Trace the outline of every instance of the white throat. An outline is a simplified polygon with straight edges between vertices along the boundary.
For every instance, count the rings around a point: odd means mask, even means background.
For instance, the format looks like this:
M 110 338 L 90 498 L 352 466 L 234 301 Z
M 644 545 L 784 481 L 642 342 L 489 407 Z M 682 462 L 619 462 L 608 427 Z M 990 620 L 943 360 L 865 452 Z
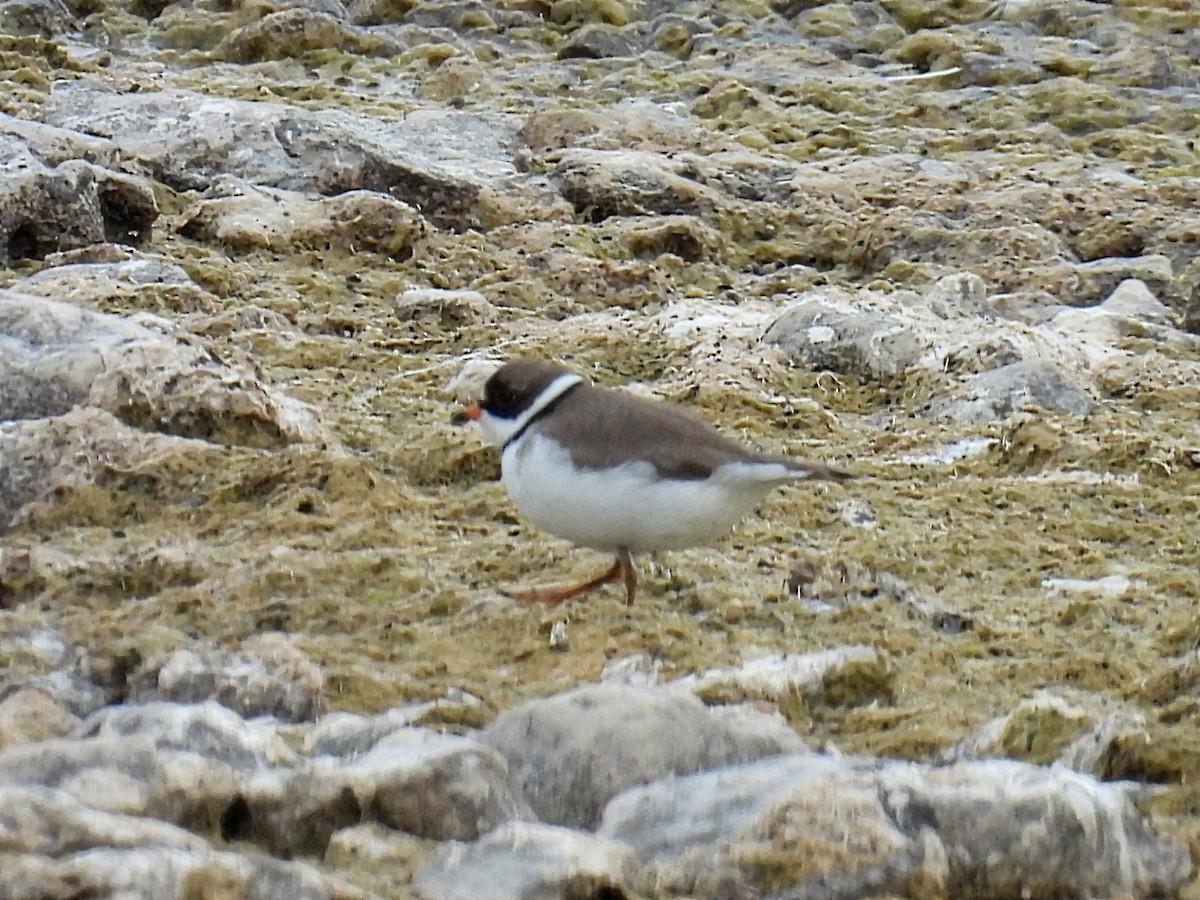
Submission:
M 485 410 L 480 413 L 479 422 L 488 441 L 498 447 L 502 447 L 515 435 L 523 429 L 548 406 L 569 389 L 584 381 L 581 376 L 571 373 L 565 373 L 555 378 L 535 399 L 533 403 L 515 419 L 505 419 L 493 416 Z

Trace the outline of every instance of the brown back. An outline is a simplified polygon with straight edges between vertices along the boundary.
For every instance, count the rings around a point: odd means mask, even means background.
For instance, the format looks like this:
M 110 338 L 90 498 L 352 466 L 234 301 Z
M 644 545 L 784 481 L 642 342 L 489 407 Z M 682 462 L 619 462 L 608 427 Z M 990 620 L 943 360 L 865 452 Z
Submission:
M 795 471 L 797 476 L 842 481 L 848 474 L 805 460 L 763 455 L 734 443 L 698 416 L 667 403 L 643 399 L 623 392 L 595 387 L 585 383 L 574 389 L 569 399 L 533 425 L 530 429 L 565 442 L 568 437 L 572 460 L 579 467 L 592 470 L 608 468 L 630 458 L 649 461 L 661 477 L 688 480 L 707 478 L 719 466 L 732 462 L 778 462 Z

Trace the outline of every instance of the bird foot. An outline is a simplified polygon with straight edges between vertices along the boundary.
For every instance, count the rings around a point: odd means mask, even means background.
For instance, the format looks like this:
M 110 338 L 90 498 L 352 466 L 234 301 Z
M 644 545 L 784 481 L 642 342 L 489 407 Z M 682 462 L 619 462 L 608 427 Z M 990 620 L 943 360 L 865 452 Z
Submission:
M 627 567 L 627 553 L 624 558 L 619 556 L 610 569 L 598 577 L 579 585 L 537 588 L 501 592 L 506 596 L 520 603 L 539 603 L 551 608 L 556 607 L 568 600 L 588 593 L 603 585 L 624 577 L 628 580 L 632 569 Z

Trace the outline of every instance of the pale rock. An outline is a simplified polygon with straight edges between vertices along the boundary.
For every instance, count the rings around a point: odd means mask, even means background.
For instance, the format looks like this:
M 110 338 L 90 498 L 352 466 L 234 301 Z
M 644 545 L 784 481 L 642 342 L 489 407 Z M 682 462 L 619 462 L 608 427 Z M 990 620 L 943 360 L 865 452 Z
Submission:
M 1118 752 L 1121 741 L 1150 741 L 1144 716 L 1136 709 L 1115 705 L 1106 699 L 1075 692 L 1067 693 L 1060 691 L 1041 691 L 1023 700 L 1010 712 L 986 723 L 962 741 L 939 752 L 936 759 L 945 762 L 1005 757 L 1041 764 L 1053 763 L 1100 778 L 1108 776 L 1113 755 Z
M 135 287 L 151 285 L 195 286 L 195 282 L 182 267 L 164 260 L 149 258 L 131 258 L 126 260 L 109 263 L 81 263 L 52 266 L 17 283 L 15 290 L 36 295 L 53 297 L 59 295 L 55 288 L 70 275 L 72 281 L 87 278 L 98 278 Z
M 635 150 L 601 150 L 567 147 L 558 154 L 558 162 L 550 173 L 551 179 L 577 212 L 596 222 L 610 217 L 657 214 L 710 214 L 727 200 L 718 192 L 685 175 L 689 163 L 659 154 Z
M 444 328 L 457 327 L 495 321 L 499 311 L 481 292 L 470 290 L 456 290 L 425 288 L 406 290 L 397 297 L 393 305 L 394 314 L 399 321 L 431 322 Z
M 1145 283 L 1137 279 L 1126 279 L 1120 283 L 1099 306 L 1084 308 L 1067 308 L 1058 312 L 1050 322 L 1051 326 L 1063 334 L 1079 337 L 1101 344 L 1115 345 L 1125 337 L 1148 338 L 1189 351 L 1200 349 L 1200 341 L 1177 330 L 1174 325 L 1174 315 L 1170 309 L 1158 300 Z
M 347 765 L 348 770 L 375 783 L 374 798 L 369 807 L 382 823 L 417 835 L 439 839 L 469 839 L 486 832 L 505 821 L 528 815 L 508 785 L 508 766 L 499 753 L 469 738 L 406 727 L 381 739 L 369 752 Z
M 367 754 L 350 761 L 321 756 L 295 769 L 262 773 L 250 781 L 234 815 L 226 817 L 226 837 L 257 842 L 277 853 L 323 853 L 335 831 L 370 820 L 418 836 L 440 840 L 472 839 L 513 818 L 528 818 L 528 813 L 508 785 L 508 769 L 502 757 L 493 750 L 467 738 L 404 727 L 381 740 Z
M 420 900 L 545 900 L 570 897 L 606 897 L 619 898 L 637 896 L 642 885 L 640 869 L 632 850 L 620 843 L 552 825 L 518 822 L 505 825 L 472 844 L 448 843 L 439 848 L 433 859 L 417 872 L 413 885 Z
M 1148 746 L 1152 741 L 1144 714 L 1134 708 L 1122 707 L 1104 715 L 1087 731 L 1079 736 L 1061 751 L 1057 763 L 1072 770 L 1107 780 L 1114 776 L 1114 768 L 1122 768 L 1118 762 L 1129 746 Z
M 78 159 L 65 161 L 51 169 L 33 155 L 19 138 L 0 132 L 0 233 L 6 237 L 0 244 L 0 265 L 17 259 L 43 258 L 48 254 L 110 240 L 141 242 L 159 213 L 152 189 L 145 179 L 109 170 Z
M 15 621 L 0 621 L 0 650 L 7 655 L 45 666 L 60 667 L 69 664 L 77 658 L 78 652 L 74 644 L 56 628 L 47 626 L 23 627 Z M 28 564 L 28 550 L 0 546 L 0 566 Z
M 1032 325 L 1039 325 L 1047 322 L 1066 307 L 1048 292 L 1040 290 L 1028 290 L 1018 292 L 997 294 L 990 296 L 987 301 L 990 308 L 995 315 L 1012 321 Z
M 44 298 L 0 289 L 0 400 L 0 421 L 60 415 L 86 402 L 93 386 L 112 367 L 116 367 L 120 356 L 144 341 L 158 341 L 162 338 L 122 318 L 89 311 Z
M 600 682 L 606 684 L 628 685 L 642 687 L 653 687 L 661 682 L 662 661 L 653 657 L 647 653 L 638 653 L 632 655 L 613 658 L 606 662 L 600 676 Z
M 411 865 L 426 853 L 428 842 L 409 834 L 372 822 L 340 829 L 331 836 L 324 857 L 324 862 L 329 866 L 346 867 L 363 863 L 385 863 L 389 865 Z
M 159 700 L 193 703 L 211 699 L 245 717 L 272 716 L 288 722 L 309 721 L 315 717 L 323 700 L 325 681 L 323 670 L 302 651 L 291 636 L 269 631 L 246 640 L 238 651 L 214 650 L 204 655 L 194 650 L 182 649 L 150 659 L 129 677 L 130 699 L 136 702 Z
M 322 874 L 308 863 L 276 860 L 260 856 L 205 848 L 197 849 L 152 845 L 136 848 L 98 848 L 75 853 L 57 860 L 34 854 L 1 858 L 6 889 L 3 900 L 68 900 L 82 896 L 132 900 L 193 900 L 198 897 L 252 900 L 368 900 L 360 890 Z
M 856 309 L 816 291 L 790 304 L 762 335 L 766 343 L 778 346 L 799 363 L 814 369 L 827 369 L 838 373 L 859 375 L 875 380 L 890 378 L 916 365 L 929 348 L 929 341 L 898 316 L 872 309 Z
M 236 62 L 253 62 L 299 56 L 311 51 L 337 49 L 349 53 L 370 54 L 392 45 L 378 35 L 346 25 L 328 13 L 299 7 L 292 7 L 271 12 L 231 31 L 213 51 L 214 56 Z
M 682 776 L 672 776 L 618 793 L 606 806 L 596 835 L 630 845 L 646 862 L 673 859 L 692 847 L 730 841 L 771 806 L 799 785 L 811 779 L 822 779 L 874 765 L 873 761 L 815 753 L 794 753 Z
M 0 421 L 0 458 L 5 464 L 0 467 L 0 530 L 34 513 L 40 508 L 53 505 L 58 493 L 93 482 L 98 476 L 114 467 L 133 469 L 140 465 L 152 464 L 170 454 L 183 451 L 202 453 L 211 449 L 207 443 L 139 431 L 126 425 L 109 413 L 99 409 L 80 407 L 58 416 L 17 421 Z M 4 565 L 55 567 L 57 562 L 35 547 L 22 560 L 5 553 Z M 44 384 L 26 398 L 42 403 L 58 400 Z M 85 360 L 64 361 L 64 366 L 86 368 Z M 78 370 L 69 375 L 72 380 L 83 374 Z
M 1143 329 L 1131 328 L 1132 323 L 1122 317 L 1115 316 L 1097 307 L 1079 308 L 1068 307 L 1057 312 L 1048 324 L 1062 334 L 1085 340 L 1098 345 L 1112 346 L 1121 339 Z
M 175 296 L 173 302 L 176 307 L 183 305 L 189 309 L 208 310 L 214 308 L 216 298 L 196 284 L 182 267 L 161 260 L 145 258 L 133 258 L 116 262 L 77 263 L 53 266 L 15 284 L 15 291 L 85 306 L 116 297 L 130 297 L 148 287 L 160 286 L 172 289 Z
M 210 830 L 235 799 L 238 781 L 233 770 L 224 763 L 189 753 L 159 750 L 148 737 L 131 737 L 75 740 L 63 739 L 19 746 L 0 752 L 0 785 L 39 785 L 62 790 L 87 805 L 115 813 L 149 816 L 201 830 Z
M 53 167 L 69 160 L 80 159 L 110 169 L 119 162 L 119 150 L 112 142 L 77 130 L 57 127 L 39 122 L 0 113 L 0 134 L 19 139 L 8 146 L 10 155 L 23 144 L 25 150 L 43 163 Z
M 895 690 L 896 667 L 888 654 L 874 647 L 854 645 L 806 654 L 781 654 L 752 659 L 733 669 L 711 670 L 695 676 L 687 676 L 671 683 L 672 688 L 686 688 L 704 699 L 719 699 L 724 702 L 763 701 L 779 704 L 800 700 L 808 705 L 826 705 L 853 706 L 891 699 Z
M 50 662 L 57 667 L 31 674 L 13 667 L 0 680 L 0 694 L 12 692 L 11 696 L 31 692 L 44 695 L 51 706 L 66 711 L 68 718 L 60 719 L 58 714 L 47 709 L 36 727 L 48 726 L 57 729 L 57 722 L 72 724 L 69 731 L 57 736 L 64 736 L 78 726 L 82 719 L 114 700 L 89 672 L 90 660 L 84 655 L 77 655 L 71 646 L 71 656 L 58 663 Z M 0 548 L 0 565 L 6 554 Z M 0 641 L 0 650 L 5 650 L 5 642 Z M 43 670 L 44 664 L 32 667 Z
M 983 279 L 974 273 L 964 272 L 941 277 L 928 291 L 922 295 L 921 300 L 934 314 L 944 319 L 953 319 L 982 316 L 990 312 L 992 307 L 988 304 L 987 287 Z
M 1073 267 L 1078 285 L 1066 301 L 1074 306 L 1092 306 L 1110 294 L 1122 283 L 1128 280 L 1140 281 L 1156 293 L 1171 289 L 1175 276 L 1174 267 L 1169 257 L 1159 254 L 1153 254 L 1137 257 L 1108 257 L 1077 264 Z
M 1032 407 L 1078 416 L 1088 415 L 1094 403 L 1088 391 L 1054 363 L 1041 360 L 1023 360 L 985 371 L 970 377 L 964 387 L 965 397 L 944 396 L 933 406 L 932 413 L 943 415 L 964 425 L 976 425 L 1006 418 Z
M 780 717 L 741 711 L 731 713 L 707 708 L 691 694 L 660 689 L 613 685 L 593 685 L 525 703 L 501 714 L 479 735 L 482 742 L 499 750 L 507 760 L 514 785 L 542 821 L 584 828 L 595 827 L 606 802 L 622 790 L 673 774 L 686 774 L 705 769 L 801 749 L 802 742 Z
M 524 219 L 542 203 L 538 190 L 517 182 L 511 147 L 519 119 L 513 115 L 472 113 L 454 110 L 418 109 L 392 121 L 338 109 L 310 110 L 282 103 L 230 99 L 180 90 L 123 93 L 84 80 L 56 83 L 45 112 L 45 122 L 107 138 L 127 157 L 138 161 L 156 178 L 176 190 L 206 190 L 217 177 L 230 174 L 256 185 L 330 196 L 358 189 L 387 194 L 417 209 L 436 226 L 457 231 Z
M 25 688 L 12 693 L 0 701 L 0 750 L 20 744 L 26 744 L 67 736 L 78 726 L 80 720 L 54 698 L 49 691 L 38 688 Z
M 306 732 L 303 739 L 303 750 L 306 756 L 355 756 L 369 751 L 379 740 L 396 731 L 415 724 L 436 707 L 438 701 L 429 701 L 391 709 L 374 716 L 368 716 L 340 711 L 333 711 L 321 716 Z
M 76 23 L 71 11 L 62 0 L 3 0 L 0 4 L 0 33 L 15 35 L 30 35 L 46 38 L 52 38 L 72 28 Z
M 79 405 L 103 408 L 129 424 L 151 430 L 225 443 L 273 446 L 300 441 L 324 441 L 327 437 L 312 408 L 272 388 L 259 374 L 221 363 L 210 346 L 195 338 L 153 330 L 121 317 L 82 309 L 70 304 L 0 289 L 0 421 L 60 415 Z
M 68 792 L 38 785 L 0 784 L 0 853 L 34 853 L 57 857 L 97 847 L 136 848 L 150 845 L 203 850 L 209 845 L 203 839 L 177 826 L 155 819 L 106 811 L 84 803 Z
M 249 772 L 274 766 L 294 766 L 298 758 L 272 725 L 260 720 L 247 721 L 228 708 L 209 700 L 198 704 L 155 702 L 108 707 L 93 714 L 78 730 L 77 737 L 113 738 L 136 735 L 148 736 L 158 748 L 190 752 L 226 763 L 239 772 Z
M 265 249 L 279 252 L 292 251 L 297 248 L 342 250 L 352 252 L 376 252 L 399 260 L 411 257 L 415 242 L 426 230 L 421 214 L 410 205 L 376 191 L 356 190 L 329 197 L 254 185 L 234 179 L 224 179 L 181 214 L 175 228 L 179 233 L 198 240 L 216 243 L 240 254 Z
M 1174 317 L 1172 311 L 1157 298 L 1144 281 L 1134 278 L 1130 278 L 1120 282 L 1108 297 L 1100 304 L 1100 308 L 1106 312 L 1149 324 L 1163 326 L 1172 326 Z
M 461 367 L 443 386 L 443 391 L 452 399 L 460 403 L 471 403 L 482 399 L 486 381 L 500 368 L 501 362 L 491 357 L 471 357 L 464 361 Z
M 1137 897 L 1170 895 L 1186 881 L 1191 865 L 1183 843 L 1158 836 L 1131 802 L 1129 789 L 1060 768 L 1044 768 L 1002 759 L 940 767 L 896 762 L 874 772 L 854 772 L 806 781 L 762 814 L 729 849 L 728 858 L 753 868 L 755 860 L 786 847 L 796 866 L 798 897 L 859 895 L 869 886 L 875 894 L 910 894 L 918 884 L 939 884 L 939 895 L 1018 896 L 1048 897 L 1128 894 Z M 711 848 L 684 855 L 678 867 L 712 865 L 716 860 Z
M 1054 595 L 1088 595 L 1108 599 L 1113 599 L 1124 596 L 1134 585 L 1144 587 L 1144 583 L 1136 583 L 1123 574 L 1114 574 L 1090 579 L 1082 579 L 1063 577 L 1047 577 L 1042 580 L 1041 585 Z

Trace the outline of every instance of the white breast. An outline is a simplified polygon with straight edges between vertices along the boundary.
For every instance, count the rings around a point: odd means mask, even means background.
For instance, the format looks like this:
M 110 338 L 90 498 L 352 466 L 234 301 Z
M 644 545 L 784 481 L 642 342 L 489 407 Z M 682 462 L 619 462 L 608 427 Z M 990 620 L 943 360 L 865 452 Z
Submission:
M 583 546 L 613 552 L 622 545 L 634 552 L 685 548 L 714 541 L 755 508 L 771 487 L 796 476 L 782 467 L 735 464 L 718 469 L 710 479 L 660 480 L 651 464 L 638 460 L 610 470 L 577 470 L 566 451 L 555 441 L 531 430 L 508 447 L 502 457 L 502 481 L 518 510 L 539 528 Z

